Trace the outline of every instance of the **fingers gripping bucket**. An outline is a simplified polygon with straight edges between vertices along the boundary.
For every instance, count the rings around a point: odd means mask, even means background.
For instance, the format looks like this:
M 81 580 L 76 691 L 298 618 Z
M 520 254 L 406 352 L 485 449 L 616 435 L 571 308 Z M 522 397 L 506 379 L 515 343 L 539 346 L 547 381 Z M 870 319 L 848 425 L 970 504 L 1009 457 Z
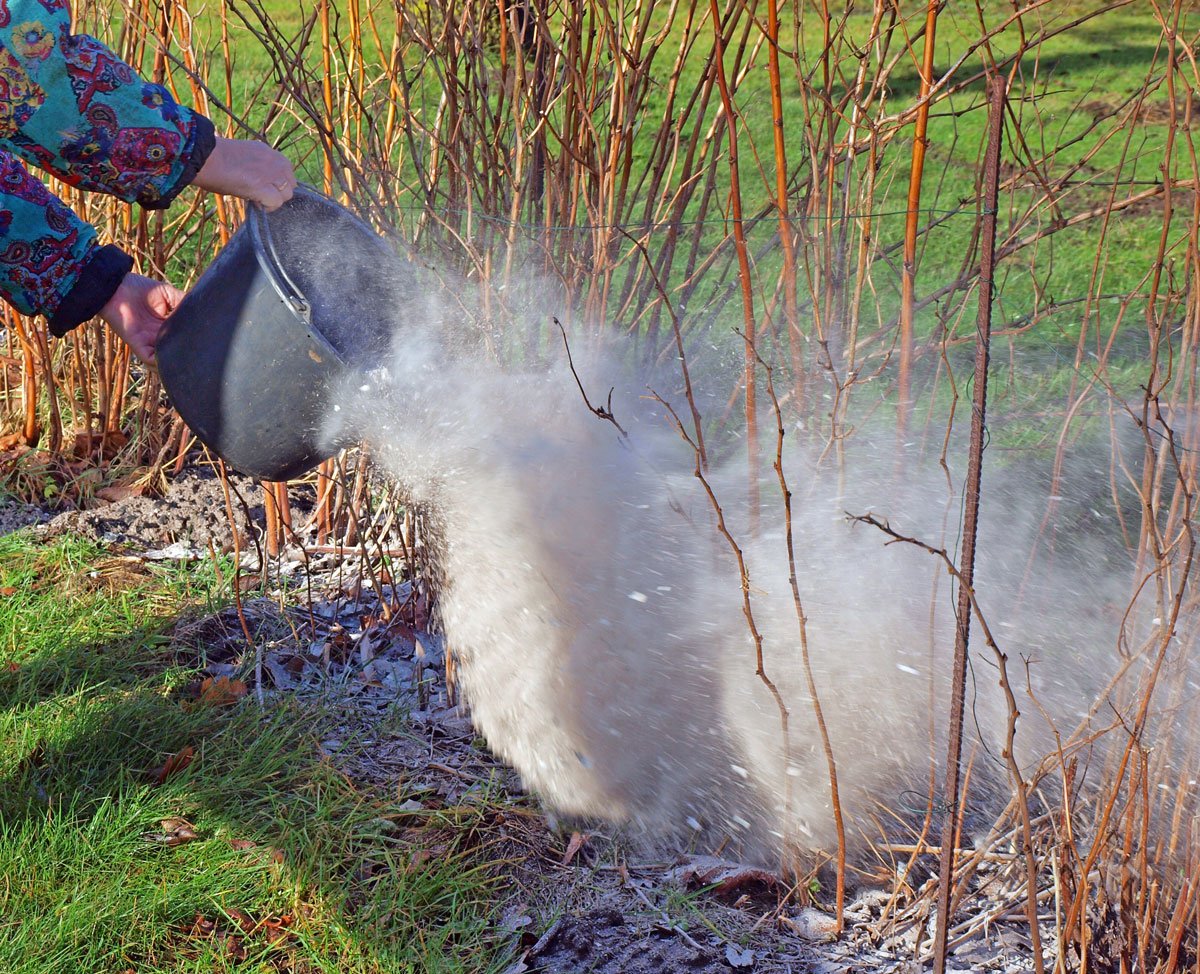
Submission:
M 337 395 L 350 383 L 386 362 L 397 305 L 408 289 L 403 267 L 385 241 L 345 209 L 320 194 L 300 188 L 290 202 L 269 215 L 256 206 L 166 322 L 155 353 L 163 385 L 180 416 L 198 438 L 237 471 L 261 480 L 282 481 L 302 475 L 345 444 L 327 442 L 320 431 Z

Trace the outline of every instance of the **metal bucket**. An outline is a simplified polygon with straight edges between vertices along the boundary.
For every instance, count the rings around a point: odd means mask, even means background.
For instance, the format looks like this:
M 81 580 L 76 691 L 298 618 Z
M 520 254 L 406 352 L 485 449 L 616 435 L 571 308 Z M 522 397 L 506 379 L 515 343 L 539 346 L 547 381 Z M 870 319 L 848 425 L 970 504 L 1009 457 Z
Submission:
M 287 204 L 269 215 L 254 205 L 248 217 L 167 320 L 155 352 L 160 376 L 173 405 L 196 436 L 235 470 L 260 480 L 281 481 L 301 476 L 345 444 L 326 442 L 320 431 L 337 394 L 354 378 L 386 363 L 398 307 L 413 291 L 411 272 L 379 235 L 347 210 L 317 192 L 301 187 Z

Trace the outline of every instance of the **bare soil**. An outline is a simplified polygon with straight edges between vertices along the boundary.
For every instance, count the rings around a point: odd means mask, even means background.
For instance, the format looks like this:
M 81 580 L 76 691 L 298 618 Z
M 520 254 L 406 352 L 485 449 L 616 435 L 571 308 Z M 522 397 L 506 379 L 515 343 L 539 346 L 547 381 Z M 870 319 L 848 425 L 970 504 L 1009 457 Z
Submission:
M 317 598 L 311 604 L 293 605 L 278 592 L 243 603 L 258 653 L 249 651 L 234 608 L 178 623 L 174 639 L 180 656 L 195 661 L 198 677 L 241 677 L 265 698 L 283 694 L 312 699 L 324 715 L 318 731 L 320 751 L 358 784 L 390 796 L 414 818 L 405 833 L 415 850 L 429 849 L 431 820 L 449 810 L 477 807 L 488 854 L 499 877 L 498 929 L 513 946 L 509 974 L 669 974 L 899 972 L 927 970 L 932 901 L 930 881 L 918 889 L 857 890 L 846 909 L 844 933 L 833 942 L 828 890 L 802 906 L 782 878 L 765 870 L 718 859 L 712 850 L 655 849 L 645 836 L 630 835 L 601 822 L 559 821 L 523 790 L 516 774 L 493 757 L 454 697 L 452 658 L 448 669 L 444 642 L 430 622 L 431 593 L 422 579 L 374 578 L 353 560 L 328 554 L 306 559 L 293 552 L 271 567 L 275 582 L 294 593 L 302 571 Z M 148 558 L 204 559 L 209 545 L 229 551 L 232 541 L 221 483 L 205 470 L 187 471 L 161 500 L 132 497 L 92 510 L 50 518 L 36 509 L 0 506 L 0 532 L 33 522 L 42 537 L 73 531 Z M 950 970 L 1017 973 L 1032 969 L 1019 892 L 1021 875 L 999 857 L 980 866 L 957 925 Z M 238 524 L 250 553 L 261 514 L 261 489 L 239 482 Z

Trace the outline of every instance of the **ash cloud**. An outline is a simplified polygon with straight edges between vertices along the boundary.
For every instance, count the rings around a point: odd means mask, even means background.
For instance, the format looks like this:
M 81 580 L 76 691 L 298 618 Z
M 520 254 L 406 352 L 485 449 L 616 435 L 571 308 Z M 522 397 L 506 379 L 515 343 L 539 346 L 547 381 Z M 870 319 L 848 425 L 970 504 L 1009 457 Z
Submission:
M 360 436 L 413 503 L 433 512 L 439 545 L 441 617 L 473 719 L 490 744 L 550 806 L 562 812 L 630 822 L 668 840 L 732 838 L 738 855 L 772 861 L 787 843 L 828 851 L 836 845 L 826 761 L 801 660 L 799 623 L 790 584 L 779 490 L 769 469 L 762 481 L 763 515 L 756 531 L 748 519 L 744 465 L 736 458 L 708 473 L 732 533 L 745 552 L 765 669 L 787 708 L 788 744 L 784 744 L 779 706 L 755 668 L 755 647 L 745 618 L 737 564 L 694 470 L 694 457 L 639 376 L 585 335 L 572 338 L 576 369 L 590 392 L 614 386 L 612 407 L 629 438 L 587 411 L 564 354 L 547 353 L 547 368 L 502 367 L 476 342 L 447 338 L 446 312 L 433 299 L 406 309 L 393 360 L 364 387 L 346 391 L 327 431 L 332 437 Z M 892 820 L 886 810 L 922 805 L 942 758 L 954 618 L 954 589 L 938 559 L 845 516 L 870 512 L 899 531 L 956 553 L 961 495 L 938 464 L 911 457 L 900 467 L 890 446 L 876 453 L 859 437 L 842 467 L 816 461 L 792 435 L 786 452 L 800 595 L 817 691 L 828 723 L 844 809 L 856 849 Z M 1081 720 L 1108 722 L 1121 697 L 1107 685 L 1122 664 L 1117 634 L 1130 593 L 1129 556 L 1111 543 L 1051 561 L 1028 560 L 1043 509 L 1030 506 L 1029 472 L 988 470 L 977 587 L 993 629 L 1010 657 L 1010 674 L 1022 705 L 1018 744 L 1026 768 L 1056 745 L 1051 720 L 1066 734 Z M 975 626 L 965 752 L 975 756 L 976 803 L 986 828 L 989 797 L 1007 793 L 1000 756 L 1006 719 L 994 662 Z

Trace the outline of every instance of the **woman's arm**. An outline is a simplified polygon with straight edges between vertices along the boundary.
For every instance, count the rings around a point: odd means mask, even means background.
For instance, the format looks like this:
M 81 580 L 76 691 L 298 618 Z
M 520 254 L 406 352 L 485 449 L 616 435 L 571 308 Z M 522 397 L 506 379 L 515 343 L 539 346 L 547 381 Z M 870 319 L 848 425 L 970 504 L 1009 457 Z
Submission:
M 150 208 L 165 208 L 186 184 L 241 197 L 273 210 L 289 199 L 297 183 L 289 160 L 262 142 L 217 138 L 208 119 L 176 103 L 164 87 L 145 82 L 104 45 L 89 36 L 72 34 L 67 0 L 0 0 L 0 140 L 14 153 L 78 187 L 101 191 Z M 25 315 L 44 314 L 52 334 L 59 336 L 97 315 L 115 329 L 142 359 L 151 360 L 161 323 L 182 294 L 174 288 L 131 273 L 132 260 L 116 246 L 99 246 L 94 229 L 77 217 L 31 175 L 14 155 L 0 148 L 0 297 Z
M 286 156 L 262 142 L 228 139 L 217 137 L 215 147 L 194 179 L 194 185 L 211 192 L 226 194 L 254 201 L 269 211 L 275 210 L 290 198 L 298 183 L 290 162 Z
M 12 155 L 0 149 L 0 296 L 22 314 L 46 316 L 51 333 L 60 336 L 100 312 L 132 269 L 132 260 L 115 246 L 100 246 L 95 230 L 61 202 Z
M 165 87 L 144 81 L 134 70 L 94 37 L 72 33 L 67 0 L 8 0 L 0 5 L 0 136 L 13 151 L 71 185 L 108 194 L 151 208 L 163 208 L 196 177 L 216 145 L 213 127 L 207 118 L 175 102 Z
M 58 199 L 13 156 L 0 150 L 0 298 L 25 315 L 45 315 L 50 332 L 58 337 L 93 317 L 100 317 L 124 340 L 141 360 L 152 361 L 162 323 L 182 298 L 182 292 L 167 284 L 132 273 L 133 260 L 116 246 L 100 246 L 94 229 L 80 219 Z

